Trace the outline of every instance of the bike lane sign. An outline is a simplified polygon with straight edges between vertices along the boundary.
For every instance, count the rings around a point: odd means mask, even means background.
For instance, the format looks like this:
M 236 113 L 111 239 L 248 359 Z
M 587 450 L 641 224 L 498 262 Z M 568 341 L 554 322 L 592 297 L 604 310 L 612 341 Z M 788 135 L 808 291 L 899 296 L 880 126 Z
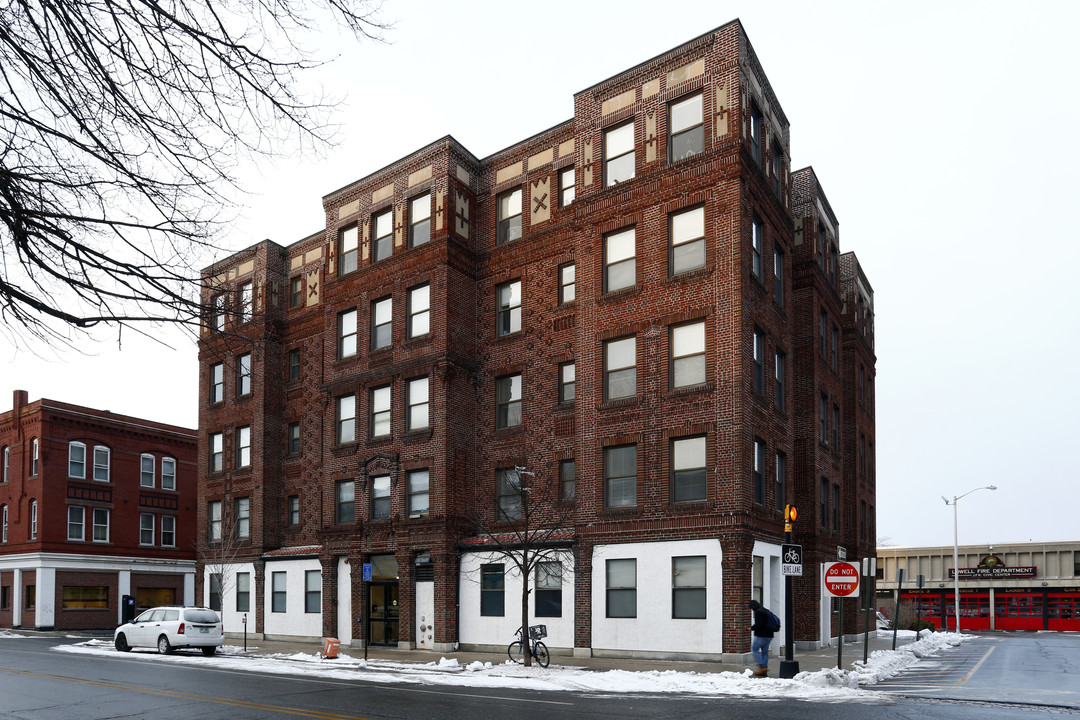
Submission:
M 781 552 L 782 560 L 782 576 L 802 576 L 802 558 L 803 554 L 801 545 L 791 544 L 783 544 Z

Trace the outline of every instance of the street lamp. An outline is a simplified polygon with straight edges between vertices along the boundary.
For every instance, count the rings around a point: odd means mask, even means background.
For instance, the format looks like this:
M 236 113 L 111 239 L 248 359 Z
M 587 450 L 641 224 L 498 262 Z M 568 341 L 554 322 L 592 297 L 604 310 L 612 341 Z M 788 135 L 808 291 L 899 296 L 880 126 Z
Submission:
M 960 604 L 959 581 L 958 549 L 958 519 L 957 506 L 959 499 L 963 498 L 972 493 L 984 489 L 993 491 L 998 488 L 993 485 L 976 488 L 961 495 L 953 497 L 951 501 L 943 495 L 942 500 L 948 505 L 952 505 L 954 510 L 954 552 L 953 556 L 954 562 L 954 607 L 956 626 L 956 632 L 960 633 Z

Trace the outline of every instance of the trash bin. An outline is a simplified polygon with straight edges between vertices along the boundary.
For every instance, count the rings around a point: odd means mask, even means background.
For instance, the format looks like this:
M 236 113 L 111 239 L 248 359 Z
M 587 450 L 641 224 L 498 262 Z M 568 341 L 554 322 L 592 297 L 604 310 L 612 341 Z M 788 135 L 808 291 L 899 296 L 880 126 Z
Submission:
M 325 638 L 325 644 L 323 652 L 323 658 L 333 659 L 337 658 L 340 646 L 340 640 L 337 638 Z

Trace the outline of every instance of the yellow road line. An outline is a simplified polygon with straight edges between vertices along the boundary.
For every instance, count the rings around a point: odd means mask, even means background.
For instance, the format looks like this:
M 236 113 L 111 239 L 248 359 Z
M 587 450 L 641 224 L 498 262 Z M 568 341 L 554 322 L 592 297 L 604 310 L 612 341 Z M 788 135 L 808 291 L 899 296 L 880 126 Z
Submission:
M 987 651 L 961 680 L 956 683 L 958 685 L 962 685 L 967 682 L 996 648 L 996 646 L 992 646 Z

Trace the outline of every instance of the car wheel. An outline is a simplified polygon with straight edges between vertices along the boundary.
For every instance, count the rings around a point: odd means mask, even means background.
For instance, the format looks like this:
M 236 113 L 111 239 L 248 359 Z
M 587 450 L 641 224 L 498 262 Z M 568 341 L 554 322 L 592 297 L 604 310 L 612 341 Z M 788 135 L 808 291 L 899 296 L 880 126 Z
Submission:
M 115 649 L 121 652 L 128 652 L 131 650 L 131 646 L 127 643 L 126 636 L 122 633 L 117 635 L 114 641 Z
M 159 653 L 164 655 L 171 654 L 173 651 L 172 647 L 168 639 L 165 635 L 161 635 L 158 640 L 157 645 Z
M 215 654 L 217 648 L 213 646 L 208 647 L 202 647 L 202 651 L 204 655 L 209 657 Z

